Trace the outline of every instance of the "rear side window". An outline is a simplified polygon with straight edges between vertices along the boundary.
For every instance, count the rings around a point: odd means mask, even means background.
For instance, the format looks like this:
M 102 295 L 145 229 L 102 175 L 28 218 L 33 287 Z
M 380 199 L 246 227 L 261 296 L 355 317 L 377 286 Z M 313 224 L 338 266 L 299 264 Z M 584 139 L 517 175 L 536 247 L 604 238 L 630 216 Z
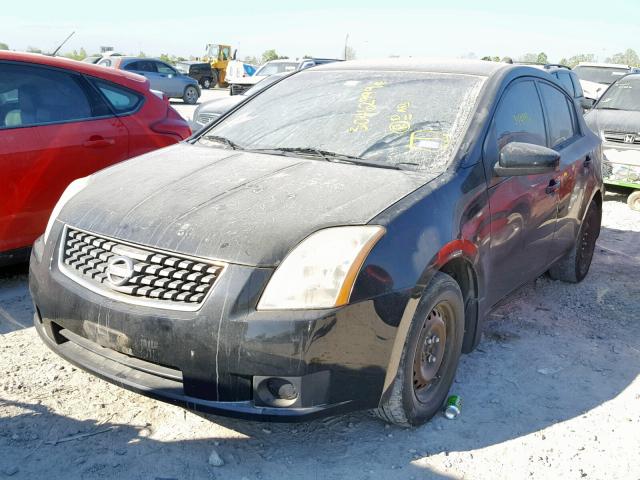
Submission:
M 558 72 L 558 79 L 560 83 L 567 91 L 572 97 L 575 97 L 575 94 L 574 87 L 569 74 L 567 73 L 562 72 Z
M 90 87 L 80 75 L 55 69 L 16 63 L 0 63 L 0 129 L 14 128 L 80 121 L 102 116 L 108 112 L 102 100 L 90 91 Z
M 116 113 L 121 114 L 131 113 L 137 109 L 142 104 L 144 97 L 141 95 L 130 90 L 102 80 L 94 79 L 93 82 L 103 95 Z
M 561 91 L 554 87 L 545 83 L 540 83 L 540 89 L 546 112 L 550 135 L 549 144 L 550 148 L 556 148 L 567 142 L 576 135 L 574 117 L 568 99 Z
M 533 82 L 528 80 L 518 82 L 510 86 L 501 99 L 494 120 L 494 126 L 498 149 L 502 149 L 506 144 L 513 142 L 522 142 L 546 146 L 546 135 L 542 109 L 537 91 Z

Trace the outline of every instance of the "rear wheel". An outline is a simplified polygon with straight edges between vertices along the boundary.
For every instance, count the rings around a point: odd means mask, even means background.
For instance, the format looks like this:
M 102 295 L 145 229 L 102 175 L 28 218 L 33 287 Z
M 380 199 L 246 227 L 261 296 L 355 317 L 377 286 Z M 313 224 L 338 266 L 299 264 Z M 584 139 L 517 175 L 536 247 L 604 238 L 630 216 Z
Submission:
M 573 283 L 577 283 L 583 280 L 587 274 L 589 270 L 595 248 L 596 241 L 599 235 L 601 220 L 601 212 L 600 208 L 596 202 L 592 201 L 587 212 L 580 228 L 578 236 L 572 249 L 561 259 L 549 269 L 549 274 L 552 279 Z
M 185 89 L 183 97 L 183 101 L 188 104 L 192 105 L 196 103 L 198 99 L 198 92 L 195 86 L 191 85 L 190 85 L 185 88 Z
M 640 211 L 640 190 L 636 190 L 628 196 L 627 201 L 628 206 L 633 210 L 638 211 Z
M 427 421 L 441 409 L 454 378 L 461 352 L 464 328 L 464 310 L 462 294 L 458 285 L 451 276 L 438 272 L 425 292 L 421 305 L 413 320 L 406 340 L 397 375 L 392 385 L 389 397 L 374 411 L 375 415 L 388 422 L 403 426 L 420 425 Z

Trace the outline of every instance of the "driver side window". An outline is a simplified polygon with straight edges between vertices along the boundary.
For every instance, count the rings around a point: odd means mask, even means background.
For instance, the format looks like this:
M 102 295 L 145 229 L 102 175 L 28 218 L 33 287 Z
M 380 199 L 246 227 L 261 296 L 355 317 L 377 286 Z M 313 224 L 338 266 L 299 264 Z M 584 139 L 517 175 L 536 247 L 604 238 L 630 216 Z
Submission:
M 494 171 L 494 167 L 499 158 L 500 150 L 509 143 L 514 142 L 530 143 L 546 147 L 546 131 L 541 103 L 534 81 L 528 80 L 515 82 L 508 86 L 505 92 L 501 97 L 484 144 L 483 159 L 487 178 L 497 178 Z
M 514 142 L 520 142 L 546 146 L 546 137 L 544 120 L 542 108 L 537 90 L 533 81 L 528 80 L 518 82 L 510 86 L 501 99 L 493 121 L 498 149 L 499 150 L 509 143 Z

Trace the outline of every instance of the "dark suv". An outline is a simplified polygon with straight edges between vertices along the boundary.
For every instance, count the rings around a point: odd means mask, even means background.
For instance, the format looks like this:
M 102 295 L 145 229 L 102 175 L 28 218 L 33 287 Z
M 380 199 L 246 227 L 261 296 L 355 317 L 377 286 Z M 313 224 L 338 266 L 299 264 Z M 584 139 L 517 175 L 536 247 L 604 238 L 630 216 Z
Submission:
M 176 63 L 176 68 L 179 72 L 196 80 L 203 88 L 208 89 L 215 85 L 217 77 L 213 72 L 210 63 L 204 62 L 186 61 Z

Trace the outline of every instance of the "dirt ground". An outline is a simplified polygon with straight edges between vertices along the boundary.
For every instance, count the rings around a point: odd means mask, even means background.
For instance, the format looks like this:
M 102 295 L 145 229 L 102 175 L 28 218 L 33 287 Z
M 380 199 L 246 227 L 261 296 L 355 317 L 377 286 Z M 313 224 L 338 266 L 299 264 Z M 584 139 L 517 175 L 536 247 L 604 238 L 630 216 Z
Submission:
M 131 479 L 447 479 L 640 479 L 640 213 L 630 211 L 621 196 L 608 195 L 605 202 L 603 228 L 590 274 L 581 285 L 567 285 L 542 276 L 513 295 L 491 315 L 480 347 L 462 360 L 452 392 L 463 396 L 463 413 L 452 422 L 439 415 L 425 426 L 411 430 L 389 427 L 364 413 L 335 417 L 304 424 L 268 424 L 218 418 L 207 419 L 174 407 L 128 392 L 76 369 L 45 348 L 30 325 L 32 314 L 25 267 L 0 270 L 0 478 Z

